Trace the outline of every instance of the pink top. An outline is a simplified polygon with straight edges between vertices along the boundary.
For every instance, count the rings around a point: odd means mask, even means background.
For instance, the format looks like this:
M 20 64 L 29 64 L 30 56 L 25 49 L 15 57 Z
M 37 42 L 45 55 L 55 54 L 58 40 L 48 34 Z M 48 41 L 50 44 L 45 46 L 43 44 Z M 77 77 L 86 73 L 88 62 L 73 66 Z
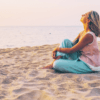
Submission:
M 82 54 L 82 56 L 81 54 L 80 59 L 89 65 L 93 67 L 99 67 L 100 69 L 100 56 L 98 47 L 97 38 L 94 33 L 90 31 L 91 32 L 87 32 L 87 34 L 91 34 L 93 37 L 93 42 L 89 44 L 82 49 L 81 48 Z M 81 37 L 80 40 L 82 37 L 81 35 Z

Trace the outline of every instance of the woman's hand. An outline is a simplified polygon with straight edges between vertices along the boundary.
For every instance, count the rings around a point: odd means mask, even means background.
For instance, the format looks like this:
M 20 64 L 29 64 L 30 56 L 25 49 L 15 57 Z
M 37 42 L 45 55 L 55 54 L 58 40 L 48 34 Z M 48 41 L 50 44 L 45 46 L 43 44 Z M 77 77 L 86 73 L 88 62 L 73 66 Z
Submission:
M 57 52 L 57 51 L 59 47 L 58 47 L 54 49 L 53 52 Z
M 54 59 L 58 58 L 56 56 L 56 54 L 58 47 L 54 49 L 52 53 L 52 55 L 53 59 Z
M 56 56 L 56 52 L 52 52 L 52 55 L 53 59 L 54 59 L 58 58 Z

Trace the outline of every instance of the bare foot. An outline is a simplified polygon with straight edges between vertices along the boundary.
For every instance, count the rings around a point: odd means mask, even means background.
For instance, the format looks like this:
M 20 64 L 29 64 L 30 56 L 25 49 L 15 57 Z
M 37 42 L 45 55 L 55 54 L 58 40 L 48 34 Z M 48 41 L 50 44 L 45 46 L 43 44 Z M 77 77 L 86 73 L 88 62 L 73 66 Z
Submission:
M 46 66 L 41 68 L 42 69 L 52 69 L 53 68 L 53 64 L 50 64 Z
M 46 66 L 41 68 L 42 69 L 52 69 L 53 67 L 53 65 L 54 61 L 61 58 L 61 56 L 59 56 L 55 59 L 54 60 L 51 64 L 50 64 Z

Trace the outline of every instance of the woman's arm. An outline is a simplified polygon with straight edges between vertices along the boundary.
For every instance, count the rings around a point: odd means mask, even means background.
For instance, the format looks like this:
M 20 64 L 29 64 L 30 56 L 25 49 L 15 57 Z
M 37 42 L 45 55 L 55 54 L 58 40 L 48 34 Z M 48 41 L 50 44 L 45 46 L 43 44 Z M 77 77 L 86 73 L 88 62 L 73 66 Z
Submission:
M 78 43 L 79 41 L 80 36 L 83 32 L 84 31 L 80 32 L 76 38 L 74 39 L 73 43 L 74 45 Z
M 79 33 L 78 36 L 74 39 L 73 43 L 74 45 L 78 43 L 80 35 Z
M 86 34 L 78 43 L 71 48 L 56 48 L 55 47 L 54 52 L 57 51 L 65 53 L 73 53 L 80 50 L 93 41 L 93 36 L 90 34 Z

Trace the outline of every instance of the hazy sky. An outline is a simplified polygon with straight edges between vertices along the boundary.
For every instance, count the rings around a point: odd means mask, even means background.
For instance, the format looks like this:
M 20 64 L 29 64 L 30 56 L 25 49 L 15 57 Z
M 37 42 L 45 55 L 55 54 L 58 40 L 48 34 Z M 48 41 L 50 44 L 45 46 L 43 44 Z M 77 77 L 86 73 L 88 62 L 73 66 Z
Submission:
M 0 0 L 0 26 L 65 26 L 78 25 L 82 25 L 80 21 L 81 15 L 91 10 L 94 10 L 98 12 L 100 16 L 100 0 Z

